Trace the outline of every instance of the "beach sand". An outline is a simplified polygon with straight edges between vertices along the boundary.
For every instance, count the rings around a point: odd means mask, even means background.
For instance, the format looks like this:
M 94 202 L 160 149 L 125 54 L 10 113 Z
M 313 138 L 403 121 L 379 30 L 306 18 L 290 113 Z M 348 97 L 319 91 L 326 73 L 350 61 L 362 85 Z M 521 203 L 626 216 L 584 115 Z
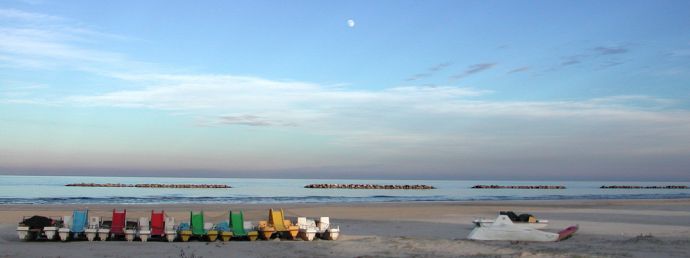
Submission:
M 329 204 L 226 205 L 218 204 L 136 205 L 0 205 L 0 257 L 457 257 L 461 256 L 476 257 L 690 257 L 690 199 L 673 200 L 604 200 L 441 202 Z M 279 240 L 248 242 L 165 242 L 129 243 L 124 241 L 102 242 L 25 242 L 18 240 L 15 232 L 16 224 L 21 217 L 37 214 L 54 216 L 69 214 L 73 208 L 89 208 L 91 216 L 101 215 L 109 218 L 112 208 L 127 208 L 129 218 L 148 215 L 151 209 L 163 209 L 178 221 L 188 220 L 189 210 L 204 210 L 208 222 L 215 222 L 227 217 L 227 209 L 245 210 L 245 219 L 255 221 L 267 219 L 267 208 L 284 208 L 288 217 L 305 216 L 309 217 L 330 216 L 331 222 L 340 225 L 342 235 L 338 241 L 317 240 L 312 242 Z M 513 210 L 519 213 L 530 213 L 551 222 L 546 231 L 555 232 L 570 225 L 579 224 L 580 230 L 575 236 L 562 242 L 538 243 L 499 241 L 474 241 L 465 239 L 472 228 L 471 220 L 478 217 L 494 218 L 499 210 Z

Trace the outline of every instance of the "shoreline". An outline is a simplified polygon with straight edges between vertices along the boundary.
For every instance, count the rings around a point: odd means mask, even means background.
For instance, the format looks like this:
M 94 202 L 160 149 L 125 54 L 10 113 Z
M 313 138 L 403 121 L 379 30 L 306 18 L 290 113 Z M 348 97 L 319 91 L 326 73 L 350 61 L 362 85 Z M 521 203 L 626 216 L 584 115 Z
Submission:
M 485 217 L 490 218 L 502 210 L 514 210 L 524 212 L 536 212 L 554 210 L 560 210 L 566 208 L 570 210 L 600 208 L 605 207 L 610 210 L 614 210 L 618 208 L 630 208 L 641 209 L 636 213 L 644 213 L 642 209 L 658 206 L 687 206 L 690 215 L 690 198 L 682 199 L 647 199 L 601 200 L 530 200 L 508 201 L 504 200 L 482 201 L 438 201 L 396 202 L 340 203 L 333 202 L 325 203 L 306 203 L 226 204 L 188 203 L 166 204 L 26 204 L 20 205 L 16 204 L 0 205 L 0 224 L 18 221 L 19 217 L 13 218 L 10 214 L 24 213 L 25 216 L 35 215 L 30 212 L 47 212 L 53 216 L 62 215 L 68 215 L 75 209 L 89 209 L 90 213 L 100 216 L 108 216 L 112 209 L 127 209 L 132 215 L 143 216 L 152 210 L 164 210 L 172 214 L 181 214 L 184 218 L 190 210 L 202 210 L 216 214 L 226 212 L 230 210 L 244 210 L 249 219 L 258 220 L 262 219 L 269 208 L 284 208 L 286 212 L 308 216 L 318 217 L 320 209 L 333 218 L 338 218 L 340 214 L 352 214 L 346 209 L 361 210 L 422 210 L 426 208 L 435 209 L 441 208 L 467 219 L 463 221 L 456 221 L 461 224 L 465 223 L 469 225 L 472 219 L 478 217 Z M 383 217 L 378 214 L 371 214 L 367 216 L 363 214 L 355 216 L 365 219 L 381 218 L 390 219 L 414 217 L 401 212 L 393 216 Z M 688 217 L 688 226 L 690 226 L 690 217 Z
M 665 201 L 690 202 L 690 197 L 684 198 L 665 198 L 643 199 L 634 198 L 608 199 L 538 199 L 512 200 L 469 200 L 447 201 L 406 201 L 384 202 L 336 202 L 292 203 L 288 202 L 282 203 L 268 203 L 264 204 L 250 203 L 240 203 L 238 204 L 232 203 L 173 203 L 167 204 L 163 203 L 147 204 L 143 203 L 129 204 L 102 204 L 98 203 L 92 204 L 84 203 L 86 204 L 0 204 L 0 207 L 25 206 L 48 206 L 52 205 L 61 206 L 78 206 L 82 205 L 95 206 L 115 206 L 119 205 L 126 206 L 177 206 L 200 205 L 208 205 L 210 206 L 222 204 L 228 205 L 249 206 L 282 206 L 286 205 L 295 206 L 334 205 L 372 205 L 389 204 L 393 205 L 401 203 L 428 204 L 493 204 L 510 204 L 523 203 L 533 205 L 537 203 L 547 203 L 560 204 L 569 202 L 574 203 L 592 202 L 596 203 L 601 202 L 614 202 L 618 203 L 637 202 L 652 202 Z
M 0 207 L 16 205 L 85 205 L 89 206 L 98 205 L 188 205 L 196 204 L 211 205 L 249 205 L 256 204 L 279 205 L 326 205 L 330 203 L 347 204 L 361 204 L 374 203 L 378 204 L 389 203 L 443 203 L 466 202 L 470 203 L 481 202 L 521 202 L 525 201 L 544 202 L 594 201 L 630 201 L 635 200 L 639 201 L 650 200 L 685 200 L 690 199 L 690 194 L 680 193 L 673 194 L 630 194 L 612 195 L 596 198 L 590 198 L 586 195 L 580 196 L 559 196 L 559 198 L 552 198 L 548 196 L 504 198 L 500 199 L 495 198 L 458 200 L 442 199 L 434 200 L 426 196 L 389 196 L 390 200 L 379 196 L 371 197 L 367 196 L 361 197 L 341 197 L 323 196 L 287 197 L 291 199 L 280 201 L 275 201 L 275 197 L 249 197 L 250 201 L 241 200 L 245 197 L 175 197 L 177 201 L 167 197 L 165 202 L 119 202 L 124 199 L 135 200 L 156 200 L 158 197 L 101 197 L 89 198 L 89 200 L 100 200 L 96 202 L 69 202 L 69 200 L 84 200 L 84 197 L 72 197 L 18 198 L 0 198 Z M 22 200 L 25 202 L 2 203 L 2 199 L 9 200 Z M 30 202 L 34 200 L 42 200 L 44 199 L 53 200 L 44 203 Z M 66 202 L 57 202 L 56 199 L 67 200 Z M 257 199 L 265 199 L 265 201 L 257 201 Z

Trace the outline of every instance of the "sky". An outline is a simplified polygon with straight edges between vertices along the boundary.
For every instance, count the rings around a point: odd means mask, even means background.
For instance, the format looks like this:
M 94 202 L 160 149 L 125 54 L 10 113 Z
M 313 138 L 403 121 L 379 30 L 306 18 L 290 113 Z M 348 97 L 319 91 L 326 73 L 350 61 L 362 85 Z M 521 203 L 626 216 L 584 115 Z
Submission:
M 39 175 L 152 176 L 294 178 L 487 179 L 528 180 L 690 180 L 690 1 L 207 1 L 94 1 L 4 0 L 0 2 L 0 174 Z

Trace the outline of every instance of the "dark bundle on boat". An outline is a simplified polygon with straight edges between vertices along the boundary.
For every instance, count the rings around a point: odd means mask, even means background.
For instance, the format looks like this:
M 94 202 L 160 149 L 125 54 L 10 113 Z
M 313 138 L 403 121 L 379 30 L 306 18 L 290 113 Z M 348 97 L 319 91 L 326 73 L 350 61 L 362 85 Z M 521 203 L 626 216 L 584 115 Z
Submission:
M 532 222 L 537 219 L 536 218 L 530 214 L 522 214 L 518 215 L 512 211 L 500 211 L 499 215 L 504 215 L 508 216 L 511 221 L 516 222 Z M 529 219 L 534 218 L 532 221 Z
M 127 221 L 126 224 L 126 229 L 136 229 L 138 226 L 138 222 L 136 221 Z
M 24 225 L 25 225 L 32 229 L 39 228 L 47 227 L 52 225 L 53 224 L 53 220 L 47 217 L 41 216 L 32 216 L 31 218 L 25 219 L 20 223 Z

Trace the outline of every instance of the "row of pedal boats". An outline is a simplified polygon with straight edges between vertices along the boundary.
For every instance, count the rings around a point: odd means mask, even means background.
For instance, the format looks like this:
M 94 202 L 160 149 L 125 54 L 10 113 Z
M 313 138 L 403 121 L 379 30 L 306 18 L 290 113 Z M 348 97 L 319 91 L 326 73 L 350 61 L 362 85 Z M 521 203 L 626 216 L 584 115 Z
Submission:
M 74 210 L 71 216 L 49 217 L 40 216 L 24 217 L 17 227 L 17 235 L 22 240 L 86 240 L 90 241 L 123 240 L 132 241 L 139 240 L 143 242 L 153 239 L 170 242 L 177 241 L 187 242 L 193 239 L 204 241 L 215 241 L 246 240 L 253 241 L 259 239 L 268 240 L 274 238 L 311 241 L 315 239 L 335 240 L 339 237 L 340 231 L 339 226 L 331 224 L 329 217 L 321 217 L 317 219 L 312 219 L 305 217 L 297 217 L 296 223 L 286 218 L 282 209 L 269 209 L 269 215 L 267 220 L 258 221 L 258 225 L 244 219 L 243 211 L 235 212 L 230 210 L 227 219 L 216 223 L 206 222 L 203 211 L 190 213 L 189 221 L 176 223 L 175 218 L 167 215 L 164 211 L 151 211 L 150 217 L 140 217 L 135 220 L 128 220 L 126 210 L 113 210 L 110 220 L 97 216 L 89 216 L 88 208 L 83 210 Z

